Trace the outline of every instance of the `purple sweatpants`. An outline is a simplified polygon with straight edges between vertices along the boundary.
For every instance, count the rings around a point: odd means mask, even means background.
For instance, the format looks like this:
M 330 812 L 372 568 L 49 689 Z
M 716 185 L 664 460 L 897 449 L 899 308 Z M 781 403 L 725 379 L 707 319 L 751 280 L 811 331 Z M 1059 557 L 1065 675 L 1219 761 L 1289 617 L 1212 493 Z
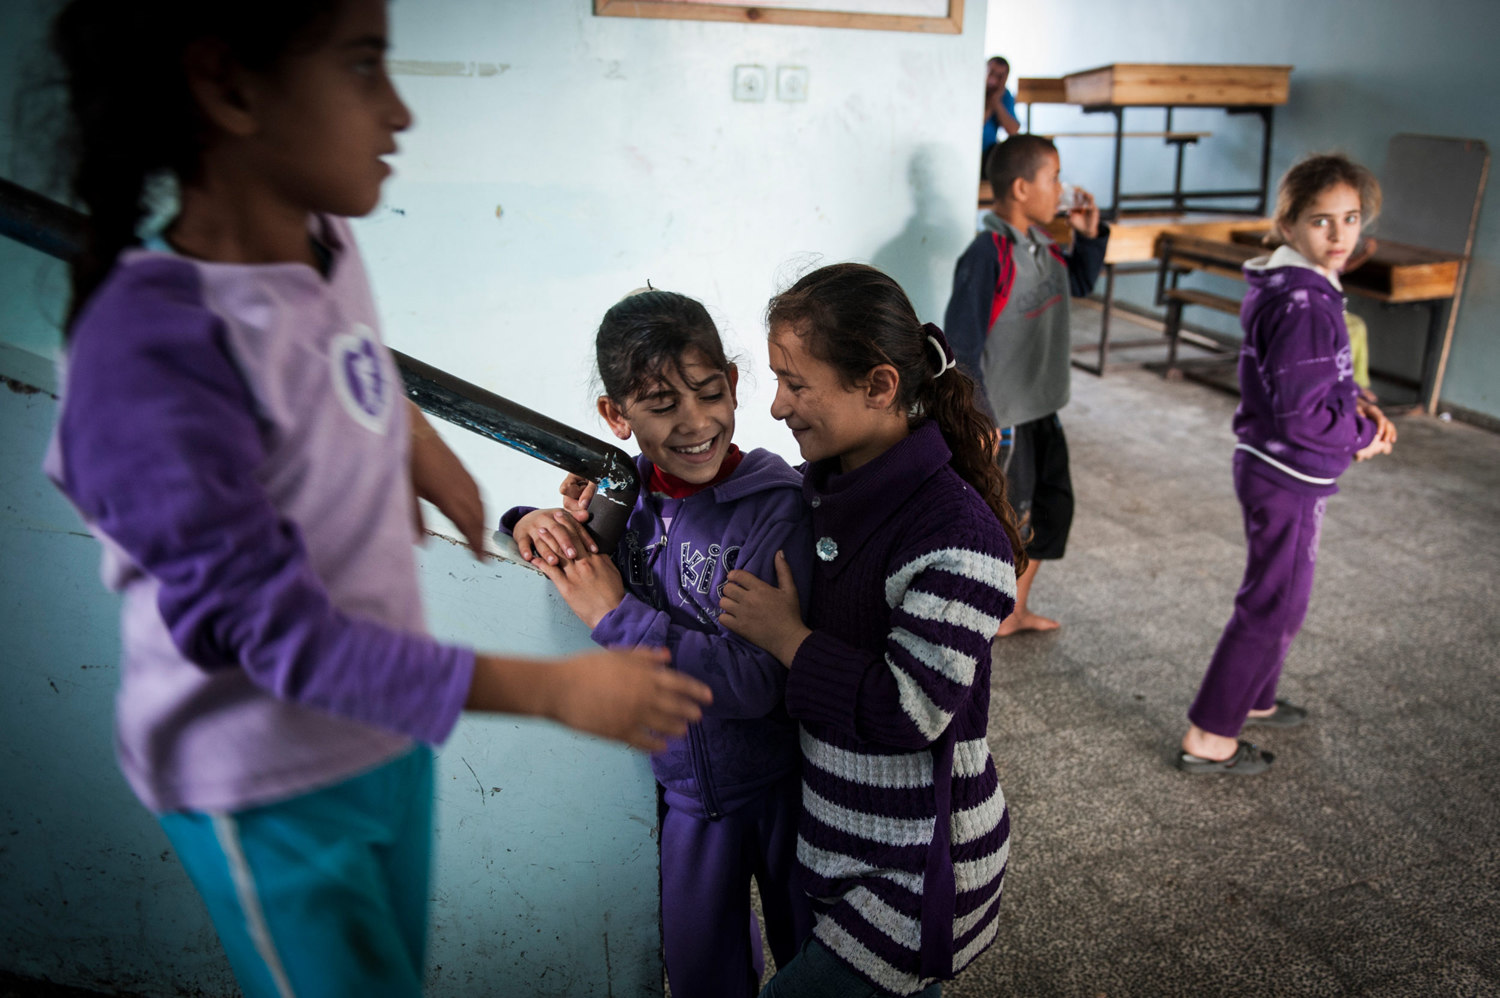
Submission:
M 752 952 L 750 881 L 754 876 L 760 894 L 767 941 L 779 967 L 791 961 L 812 929 L 813 919 L 808 899 L 795 882 L 797 831 L 801 802 L 801 775 L 795 772 L 742 807 L 715 821 L 697 818 L 669 805 L 662 820 L 662 912 L 665 959 L 673 998 L 730 998 L 757 994 L 759 951 Z
M 1274 485 L 1256 465 L 1259 459 L 1240 451 L 1234 455 L 1234 483 L 1243 512 L 1248 554 L 1243 583 L 1235 598 L 1233 613 L 1219 642 L 1188 715 L 1191 722 L 1207 732 L 1237 738 L 1249 711 L 1273 709 L 1278 680 L 1286 653 L 1304 621 L 1309 602 L 1327 496 L 1304 495 Z

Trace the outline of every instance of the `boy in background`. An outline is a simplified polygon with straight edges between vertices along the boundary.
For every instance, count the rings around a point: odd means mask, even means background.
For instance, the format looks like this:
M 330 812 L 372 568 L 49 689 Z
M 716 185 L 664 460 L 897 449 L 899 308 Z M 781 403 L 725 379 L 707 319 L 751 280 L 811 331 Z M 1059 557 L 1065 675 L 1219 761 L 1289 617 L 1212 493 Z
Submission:
M 1089 294 L 1102 268 L 1109 230 L 1091 196 L 1080 188 L 1062 209 L 1074 231 L 1073 247 L 1065 254 L 1044 230 L 1061 213 L 1060 157 L 1052 141 L 1024 133 L 995 145 L 986 162 L 986 175 L 995 193 L 994 206 L 981 219 L 982 230 L 957 262 L 953 291 L 946 313 L 945 332 L 960 364 L 980 382 L 980 396 L 1000 432 L 998 459 L 1008 478 L 1008 498 L 1022 523 L 1030 564 L 1018 581 L 1015 612 L 1000 626 L 998 637 L 1024 630 L 1054 630 L 1060 623 L 1029 611 L 1028 595 L 1042 561 L 1062 558 L 1072 520 L 1074 503 L 1065 437 L 1057 413 L 1069 401 L 1071 358 L 1069 297 Z

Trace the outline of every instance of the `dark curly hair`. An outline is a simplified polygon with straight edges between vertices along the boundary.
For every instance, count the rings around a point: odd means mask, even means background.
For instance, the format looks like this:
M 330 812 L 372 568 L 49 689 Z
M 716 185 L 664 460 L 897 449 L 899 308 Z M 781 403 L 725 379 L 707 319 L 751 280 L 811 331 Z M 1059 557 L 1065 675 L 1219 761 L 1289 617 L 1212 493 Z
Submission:
M 695 299 L 673 292 L 651 289 L 629 295 L 612 306 L 605 314 L 596 335 L 596 363 L 605 394 L 622 409 L 632 399 L 655 386 L 670 368 L 687 382 L 682 367 L 685 352 L 696 348 L 713 368 L 726 374 L 731 366 L 716 327 L 704 306 Z

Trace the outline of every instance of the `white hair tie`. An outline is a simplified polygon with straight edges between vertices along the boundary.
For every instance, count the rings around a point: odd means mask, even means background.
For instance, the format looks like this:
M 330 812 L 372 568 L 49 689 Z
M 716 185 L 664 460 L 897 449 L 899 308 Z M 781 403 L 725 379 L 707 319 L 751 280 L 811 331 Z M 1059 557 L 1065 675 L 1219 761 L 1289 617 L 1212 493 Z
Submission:
M 939 367 L 933 378 L 940 377 L 949 370 L 955 368 L 957 364 L 956 360 L 942 342 L 935 336 L 929 334 L 926 338 L 936 351 L 939 362 Z

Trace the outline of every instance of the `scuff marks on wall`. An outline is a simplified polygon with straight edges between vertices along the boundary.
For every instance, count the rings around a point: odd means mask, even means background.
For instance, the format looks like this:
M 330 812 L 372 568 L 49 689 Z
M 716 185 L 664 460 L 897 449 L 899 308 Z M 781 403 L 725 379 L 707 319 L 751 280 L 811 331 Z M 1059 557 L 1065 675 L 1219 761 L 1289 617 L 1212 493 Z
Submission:
M 6 376 L 0 376 L 0 383 L 2 383 L 13 392 L 24 395 L 43 393 L 54 399 L 58 397 L 40 388 Z
M 502 74 L 511 68 L 509 64 L 501 63 L 481 62 L 416 60 L 389 60 L 388 71 L 393 75 L 469 77 L 492 77 Z

